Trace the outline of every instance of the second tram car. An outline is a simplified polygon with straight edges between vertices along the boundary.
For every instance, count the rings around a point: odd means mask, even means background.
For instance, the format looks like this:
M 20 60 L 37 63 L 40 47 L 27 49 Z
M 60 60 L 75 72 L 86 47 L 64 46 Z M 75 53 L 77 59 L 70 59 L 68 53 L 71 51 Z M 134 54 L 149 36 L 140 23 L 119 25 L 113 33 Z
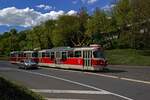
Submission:
M 88 47 L 73 47 L 75 48 L 67 47 L 60 47 L 49 49 L 43 50 L 37 51 L 39 52 L 31 51 L 30 52 L 30 58 L 34 59 L 37 63 L 38 61 L 38 65 L 41 66 L 57 67 L 62 68 L 76 69 L 87 70 L 101 70 L 107 66 L 107 60 L 105 58 L 103 50 L 101 46 L 97 45 L 92 45 Z M 11 55 L 11 61 L 15 62 L 20 60 L 23 59 L 27 59 L 23 56 L 22 58 L 19 58 L 19 52 L 12 52 Z M 28 54 L 28 51 L 23 51 L 23 54 Z M 15 58 L 14 56 L 15 54 Z M 16 56 L 17 54 L 17 58 Z
M 39 61 L 38 56 L 38 52 L 36 51 L 14 51 L 10 53 L 10 62 L 16 64 L 14 63 L 19 63 L 25 60 L 30 59 L 36 62 L 37 64 L 39 62 L 38 59 Z

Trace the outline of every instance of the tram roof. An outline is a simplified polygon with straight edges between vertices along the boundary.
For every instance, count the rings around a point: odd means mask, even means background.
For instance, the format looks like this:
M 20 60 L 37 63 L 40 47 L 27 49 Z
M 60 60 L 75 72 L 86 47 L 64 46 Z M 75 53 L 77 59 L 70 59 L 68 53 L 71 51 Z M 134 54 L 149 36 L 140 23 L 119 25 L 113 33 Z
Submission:
M 31 53 L 35 51 L 33 51 L 22 51 L 25 53 Z
M 23 53 L 25 51 L 14 51 L 10 52 L 11 54 L 14 53 Z
M 15 53 L 19 53 L 21 51 L 14 51 L 10 52 L 11 54 Z
M 50 49 L 41 50 L 38 52 L 51 52 L 56 51 L 54 52 L 61 51 L 70 51 L 75 50 L 75 51 L 88 50 L 94 50 L 100 48 L 98 47 L 73 47 L 75 48 L 67 47 L 57 47 Z
M 74 48 L 74 50 L 94 50 L 99 48 L 97 47 L 76 47 L 78 48 Z
M 43 50 L 38 51 L 40 52 L 47 52 L 51 50 L 52 49 L 45 49 Z
M 51 51 L 64 51 L 73 50 L 73 48 L 69 47 L 54 47 L 56 48 L 52 48 Z

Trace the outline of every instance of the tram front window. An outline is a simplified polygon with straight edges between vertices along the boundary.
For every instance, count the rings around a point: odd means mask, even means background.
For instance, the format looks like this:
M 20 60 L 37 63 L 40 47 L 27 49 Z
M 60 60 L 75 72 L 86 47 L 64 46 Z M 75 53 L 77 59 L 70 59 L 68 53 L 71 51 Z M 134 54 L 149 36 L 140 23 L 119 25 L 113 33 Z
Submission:
M 93 54 L 94 58 L 105 58 L 104 53 L 101 51 L 94 51 Z

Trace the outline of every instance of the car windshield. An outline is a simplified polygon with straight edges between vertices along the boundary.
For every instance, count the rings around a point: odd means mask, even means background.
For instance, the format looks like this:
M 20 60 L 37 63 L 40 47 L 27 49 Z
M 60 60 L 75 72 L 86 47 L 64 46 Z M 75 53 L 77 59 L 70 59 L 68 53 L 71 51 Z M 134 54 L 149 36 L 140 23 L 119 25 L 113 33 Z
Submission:
M 35 61 L 31 60 L 25 60 L 26 63 L 33 63 Z
M 103 51 L 97 50 L 99 51 L 95 51 L 93 52 L 94 58 L 105 58 Z

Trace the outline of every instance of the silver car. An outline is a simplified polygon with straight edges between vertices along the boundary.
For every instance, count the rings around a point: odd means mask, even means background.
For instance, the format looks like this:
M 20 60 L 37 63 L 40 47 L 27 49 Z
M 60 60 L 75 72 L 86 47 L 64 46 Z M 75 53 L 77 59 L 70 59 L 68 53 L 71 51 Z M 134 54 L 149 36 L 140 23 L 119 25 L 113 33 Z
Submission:
M 38 64 L 34 61 L 31 59 L 26 59 L 28 60 L 21 61 L 19 65 L 19 68 L 29 69 L 30 68 L 38 68 Z

